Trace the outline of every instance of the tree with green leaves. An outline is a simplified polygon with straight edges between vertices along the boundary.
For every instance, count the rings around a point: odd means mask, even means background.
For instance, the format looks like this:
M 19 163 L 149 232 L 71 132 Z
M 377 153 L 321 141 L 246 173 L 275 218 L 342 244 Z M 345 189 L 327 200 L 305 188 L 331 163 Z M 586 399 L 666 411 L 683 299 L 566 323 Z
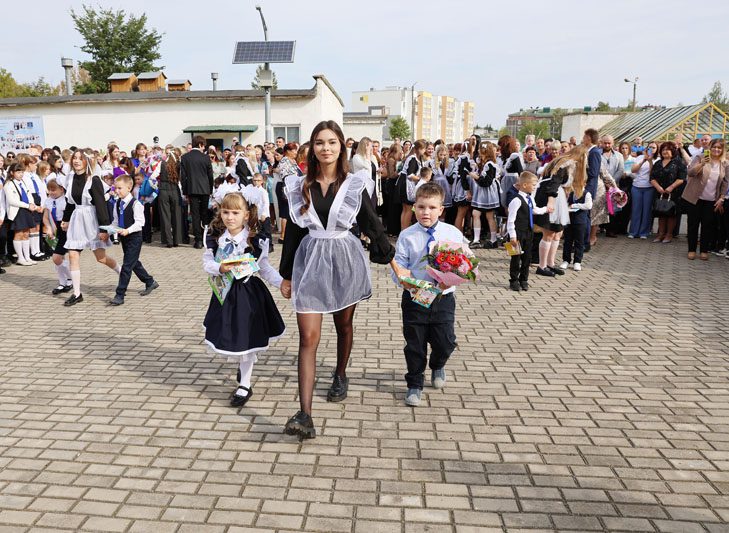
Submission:
M 154 63 L 161 58 L 159 51 L 162 35 L 155 29 L 147 29 L 147 15 L 136 16 L 132 14 L 128 15 L 123 10 L 97 9 L 84 5 L 80 14 L 72 9 L 70 13 L 76 29 L 81 35 L 86 43 L 80 48 L 92 58 L 80 63 L 80 67 L 89 72 L 90 82 L 77 84 L 75 92 L 87 94 L 109 91 L 108 77 L 115 72 L 130 72 L 137 73 L 164 69 Z
M 61 94 L 61 86 L 54 86 L 44 80 L 43 76 L 34 82 L 26 83 L 18 83 L 14 78 L 11 73 L 0 67 L 0 98 L 52 96 Z
M 600 112 L 606 112 L 611 110 L 610 105 L 608 102 L 599 101 L 595 107 L 595 111 Z
M 550 123 L 545 120 L 537 120 L 531 121 L 532 120 L 526 122 L 518 132 L 517 137 L 524 144 L 526 135 L 533 135 L 537 138 L 546 138 L 550 136 Z
M 411 131 L 410 127 L 407 122 L 402 116 L 397 116 L 391 120 L 389 131 L 389 138 L 392 139 L 399 138 L 402 140 L 409 139 L 411 135 Z
M 264 69 L 264 65 L 258 65 L 255 75 L 254 79 L 251 83 L 251 87 L 256 90 L 263 89 L 260 85 L 260 78 L 262 73 Z M 272 90 L 278 90 L 278 85 L 277 78 L 275 72 L 272 71 Z
M 720 81 L 716 81 L 708 94 L 704 96 L 701 103 L 713 103 L 722 110 L 729 113 L 729 97 L 723 89 Z
M 511 133 L 510 129 L 505 126 L 498 130 L 498 132 L 497 136 L 500 138 L 507 135 L 511 135 Z

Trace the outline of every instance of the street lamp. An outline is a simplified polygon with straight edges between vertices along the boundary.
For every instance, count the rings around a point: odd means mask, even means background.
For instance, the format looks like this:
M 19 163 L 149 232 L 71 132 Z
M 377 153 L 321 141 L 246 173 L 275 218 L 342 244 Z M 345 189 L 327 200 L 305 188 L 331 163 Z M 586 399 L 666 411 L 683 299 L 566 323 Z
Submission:
M 623 82 L 629 83 L 633 83 L 633 92 L 632 107 L 632 111 L 636 111 L 636 92 L 637 82 L 639 78 L 637 77 L 636 76 L 634 80 L 630 80 L 629 78 L 625 78 Z
M 411 87 L 411 134 L 414 140 L 416 136 L 415 131 L 415 102 L 414 89 L 418 82 L 414 82 Z
M 271 90 L 272 80 L 264 86 L 264 107 L 265 129 L 265 140 L 268 143 L 273 141 L 273 131 L 271 123 Z M 267 27 L 263 13 L 260 5 L 256 5 L 255 9 L 259 12 L 263 28 L 264 36 L 264 40 L 268 43 Z M 264 63 L 264 77 L 271 76 L 269 63 Z

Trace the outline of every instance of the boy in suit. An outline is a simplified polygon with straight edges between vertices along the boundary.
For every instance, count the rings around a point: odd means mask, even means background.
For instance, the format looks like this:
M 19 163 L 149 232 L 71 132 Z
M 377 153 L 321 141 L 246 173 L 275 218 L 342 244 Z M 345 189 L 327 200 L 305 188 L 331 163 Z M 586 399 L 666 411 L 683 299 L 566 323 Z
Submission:
M 507 231 L 512 245 L 516 246 L 517 242 L 521 243 L 522 254 L 511 256 L 510 269 L 510 289 L 514 291 L 527 291 L 529 287 L 528 280 L 532 249 L 533 231 L 533 215 L 546 213 L 547 207 L 538 208 L 534 205 L 532 196 L 538 180 L 537 176 L 530 172 L 525 171 L 520 174 L 515 186 L 518 192 L 508 205 Z
M 115 296 L 109 303 L 116 306 L 123 304 L 125 295 L 131 277 L 132 271 L 145 285 L 145 289 L 139 293 L 143 296 L 147 295 L 160 286 L 145 269 L 139 260 L 142 244 L 142 235 L 141 231 L 145 223 L 144 210 L 143 204 L 132 196 L 131 192 L 135 181 L 129 176 L 125 174 L 119 176 L 114 180 L 118 199 L 114 208 L 113 217 L 113 224 L 121 229 L 118 234 L 123 250 L 123 261 Z
M 408 371 L 405 376 L 408 388 L 404 403 L 410 406 L 418 406 L 421 400 L 427 357 L 428 343 L 431 347 L 429 365 L 431 372 L 431 385 L 437 389 L 444 387 L 446 381 L 445 364 L 457 345 L 454 329 L 455 311 L 455 287 L 440 286 L 444 293 L 428 308 L 423 307 L 413 301 L 407 286 L 393 274 L 393 280 L 405 289 L 402 294 L 401 304 L 403 321 L 403 332 L 406 343 L 404 351 Z M 417 222 L 401 232 L 396 243 L 395 262 L 406 271 L 405 276 L 435 283 L 426 272 L 427 262 L 422 259 L 428 252 L 430 242 L 449 241 L 460 243 L 465 239 L 456 227 L 438 220 L 443 212 L 444 189 L 438 184 L 432 181 L 420 185 L 416 192 L 414 209 Z

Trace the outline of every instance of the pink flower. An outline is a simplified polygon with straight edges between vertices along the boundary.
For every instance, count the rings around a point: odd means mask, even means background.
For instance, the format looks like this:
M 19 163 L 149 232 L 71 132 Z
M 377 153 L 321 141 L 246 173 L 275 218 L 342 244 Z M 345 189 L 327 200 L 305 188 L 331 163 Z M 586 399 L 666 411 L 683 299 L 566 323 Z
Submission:
M 439 267 L 442 272 L 449 272 L 452 270 L 452 266 L 450 263 L 446 262 L 443 263 L 439 265 Z
M 457 270 L 459 274 L 464 275 L 468 274 L 469 270 L 469 268 L 468 264 L 464 262 L 459 266 Z

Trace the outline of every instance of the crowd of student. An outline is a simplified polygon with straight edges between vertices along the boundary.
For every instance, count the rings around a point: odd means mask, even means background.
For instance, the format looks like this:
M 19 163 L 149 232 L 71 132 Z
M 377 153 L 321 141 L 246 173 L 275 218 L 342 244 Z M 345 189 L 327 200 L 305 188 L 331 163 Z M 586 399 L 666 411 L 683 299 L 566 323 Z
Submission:
M 569 266 L 580 272 L 584 253 L 597 243 L 598 233 L 647 239 L 657 214 L 659 221 L 654 243 L 671 243 L 683 214 L 687 214 L 689 259 L 695 259 L 700 233 L 700 257 L 707 260 L 709 251 L 725 254 L 727 238 L 727 165 L 723 140 L 703 137 L 689 147 L 677 142 L 620 144 L 615 151 L 613 138 L 586 129 L 581 143 L 527 138 L 523 151 L 515 138 L 505 135 L 495 144 L 473 136 L 461 143 L 395 141 L 385 149 L 369 138 L 345 140 L 338 125 L 330 120 L 315 127 L 309 142 L 299 145 L 281 138 L 262 146 L 235 145 L 221 154 L 197 135 L 187 147 L 137 145 L 128 155 L 112 142 L 103 154 L 90 149 L 33 147 L 29 154 L 7 154 L 0 161 L 0 254 L 4 265 L 32 266 L 51 256 L 59 279 L 53 295 L 73 291 L 63 305 L 70 306 L 82 302 L 79 254 L 88 249 L 120 278 L 111 305 L 123 304 L 132 273 L 144 284 L 143 296 L 160 286 L 139 260 L 143 242 L 149 243 L 157 226 L 162 244 L 170 248 L 186 242 L 202 250 L 204 270 L 213 278 L 227 275 L 237 265 L 224 259 L 245 253 L 256 257 L 258 275 L 292 299 L 300 336 L 298 364 L 300 409 L 288 422 L 284 431 L 308 439 L 315 435 L 311 412 L 317 353 L 323 314 L 332 314 L 337 332 L 337 366 L 327 401 L 343 401 L 348 393 L 347 367 L 353 340 L 353 314 L 358 303 L 372 296 L 369 261 L 391 265 L 395 282 L 403 287 L 402 306 L 408 406 L 420 404 L 426 365 L 431 368 L 431 385 L 441 389 L 446 382 L 445 364 L 455 348 L 455 287 L 440 285 L 442 293 L 427 310 L 413 300 L 406 277 L 433 281 L 420 261 L 432 241 L 468 242 L 472 248 L 498 249 L 507 242 L 522 252 L 511 254 L 509 288 L 526 292 L 533 255 L 538 276 L 561 276 Z M 205 341 L 216 354 L 239 359 L 238 383 L 230 404 L 243 407 L 252 396 L 251 377 L 256 356 L 285 331 L 285 325 L 267 288 L 256 275 L 234 280 L 225 296 L 212 295 L 205 319 Z M 277 230 L 283 248 L 278 271 L 267 261 Z M 610 208 L 609 194 L 619 189 L 626 191 L 630 203 L 620 211 Z M 121 265 L 105 253 L 117 241 L 124 252 Z M 562 262 L 556 255 L 563 238 Z M 398 236 L 394 247 L 388 237 Z

